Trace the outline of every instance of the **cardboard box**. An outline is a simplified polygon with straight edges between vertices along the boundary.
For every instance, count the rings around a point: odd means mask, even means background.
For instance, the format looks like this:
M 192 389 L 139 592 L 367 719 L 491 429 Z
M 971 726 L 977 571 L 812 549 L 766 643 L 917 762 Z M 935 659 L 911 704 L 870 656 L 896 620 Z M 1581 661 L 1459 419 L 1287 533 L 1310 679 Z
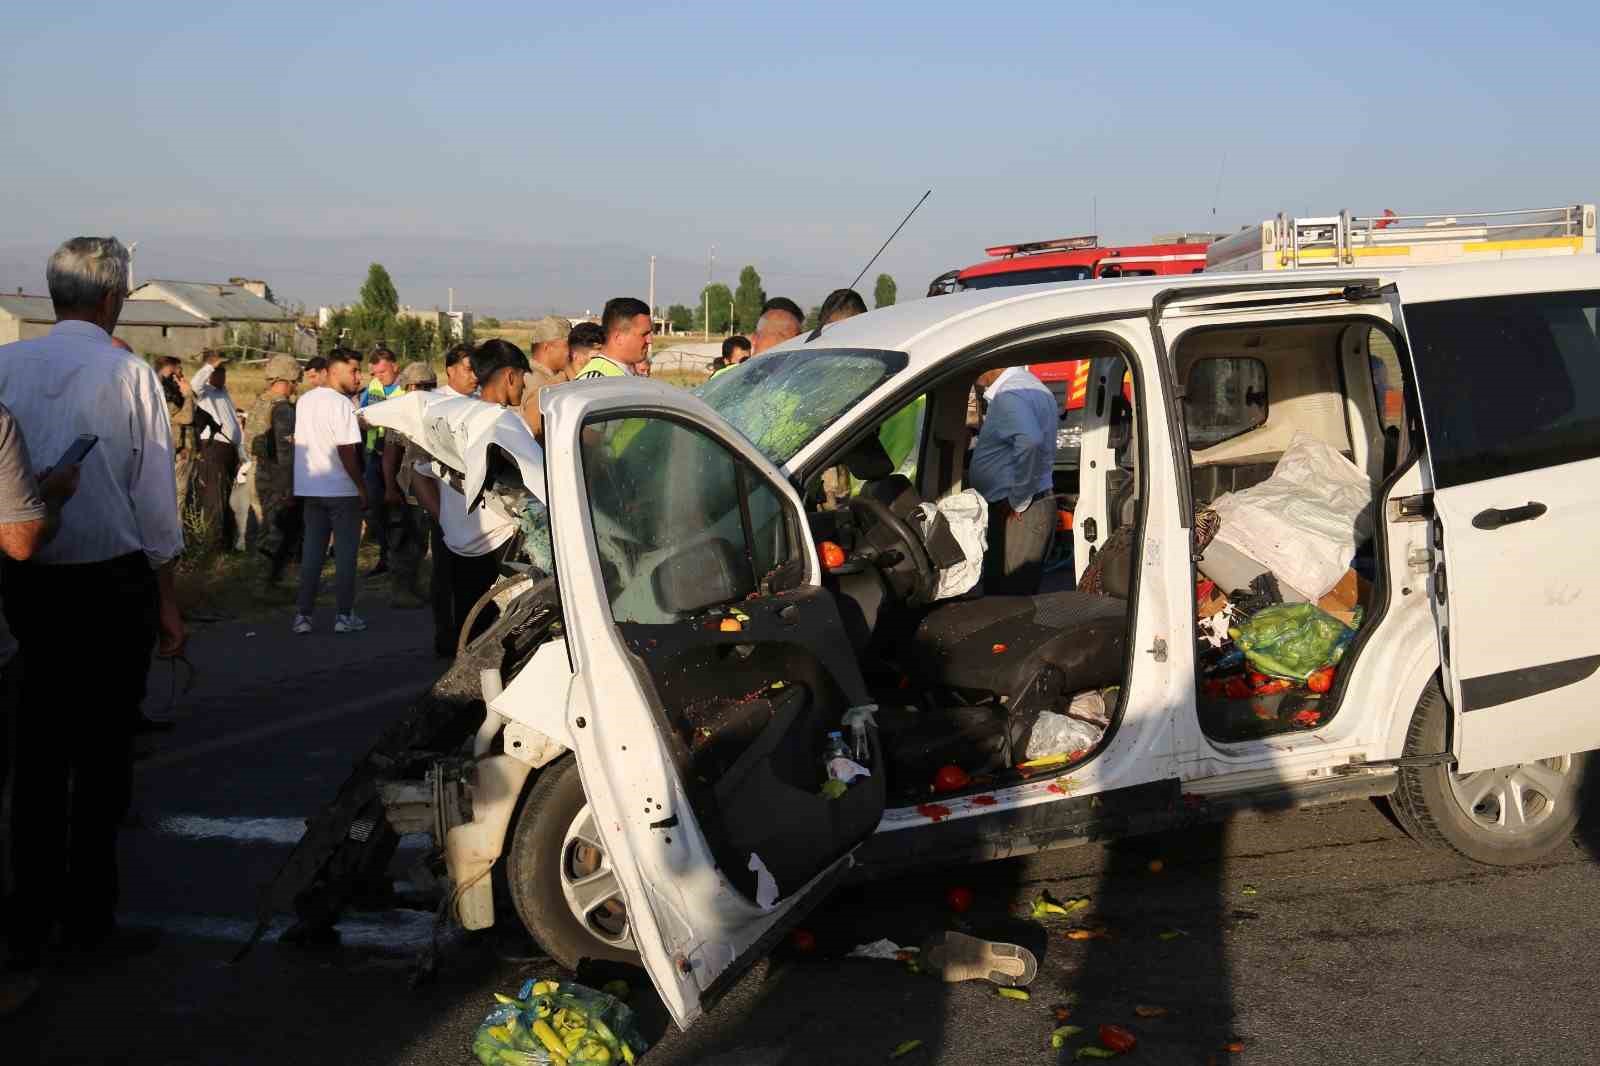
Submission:
M 1346 573 L 1335 587 L 1316 603 L 1319 608 L 1348 626 L 1353 627 L 1355 612 L 1358 606 L 1371 602 L 1371 585 L 1352 569 Z

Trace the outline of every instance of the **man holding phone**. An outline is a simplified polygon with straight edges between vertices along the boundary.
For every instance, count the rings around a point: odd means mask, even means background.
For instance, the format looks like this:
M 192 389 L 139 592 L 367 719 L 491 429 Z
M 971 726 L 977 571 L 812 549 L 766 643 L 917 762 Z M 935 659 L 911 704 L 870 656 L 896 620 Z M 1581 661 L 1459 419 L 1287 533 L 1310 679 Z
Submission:
M 152 650 L 171 656 L 182 650 L 186 634 L 173 589 L 173 564 L 185 544 L 177 510 L 170 429 L 162 388 L 149 365 L 110 343 L 128 287 L 128 250 L 114 238 L 79 237 L 65 242 L 51 257 L 45 273 L 57 320 L 50 334 L 0 347 L 0 401 L 10 408 L 36 456 L 61 457 L 81 434 L 98 435 L 98 442 L 83 460 L 77 492 L 63 508 L 60 533 L 25 561 L 3 560 L 5 611 L 26 663 L 17 722 L 18 759 L 13 804 L 16 920 L 10 938 L 13 968 L 38 966 L 58 922 L 68 945 L 107 958 L 150 949 L 154 940 L 117 931 L 117 832 L 132 799 L 132 737 L 141 712 Z M 61 730 L 67 713 L 89 743 L 63 742 Z

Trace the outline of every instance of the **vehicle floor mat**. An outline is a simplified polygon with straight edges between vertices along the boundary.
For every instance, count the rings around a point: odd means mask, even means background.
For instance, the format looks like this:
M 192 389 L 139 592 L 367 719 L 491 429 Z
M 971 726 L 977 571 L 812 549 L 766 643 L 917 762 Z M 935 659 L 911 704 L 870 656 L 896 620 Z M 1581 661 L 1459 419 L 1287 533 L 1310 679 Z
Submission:
M 1037 976 L 1037 961 L 1033 953 L 1026 948 L 1006 942 L 990 941 L 953 931 L 945 931 L 934 936 L 923 945 L 922 961 L 940 973 L 945 982 L 950 983 L 977 979 L 986 980 L 1000 986 L 1027 986 Z

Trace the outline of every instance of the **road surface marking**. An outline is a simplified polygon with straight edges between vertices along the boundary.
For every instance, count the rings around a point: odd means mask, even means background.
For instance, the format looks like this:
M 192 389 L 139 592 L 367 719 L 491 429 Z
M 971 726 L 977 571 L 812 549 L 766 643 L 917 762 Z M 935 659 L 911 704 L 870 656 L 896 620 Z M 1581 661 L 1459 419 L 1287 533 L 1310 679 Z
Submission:
M 374 709 L 385 704 L 400 701 L 407 705 L 425 689 L 422 683 L 412 682 L 382 692 L 368 695 L 360 699 L 321 710 L 279 720 L 141 760 L 135 764 L 135 774 L 162 768 L 251 743 L 283 733 Z

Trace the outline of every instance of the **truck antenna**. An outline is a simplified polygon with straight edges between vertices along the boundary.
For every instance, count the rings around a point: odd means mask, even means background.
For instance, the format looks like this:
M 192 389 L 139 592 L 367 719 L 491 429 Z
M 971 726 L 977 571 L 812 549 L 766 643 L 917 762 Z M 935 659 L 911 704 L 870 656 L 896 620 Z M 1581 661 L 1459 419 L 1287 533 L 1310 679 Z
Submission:
M 932 189 L 928 189 L 922 196 L 862 269 L 848 287 L 853 289 L 894 239 L 924 202 L 931 196 Z M 816 327 L 808 337 L 806 343 L 813 341 L 822 333 L 823 324 L 819 321 Z

